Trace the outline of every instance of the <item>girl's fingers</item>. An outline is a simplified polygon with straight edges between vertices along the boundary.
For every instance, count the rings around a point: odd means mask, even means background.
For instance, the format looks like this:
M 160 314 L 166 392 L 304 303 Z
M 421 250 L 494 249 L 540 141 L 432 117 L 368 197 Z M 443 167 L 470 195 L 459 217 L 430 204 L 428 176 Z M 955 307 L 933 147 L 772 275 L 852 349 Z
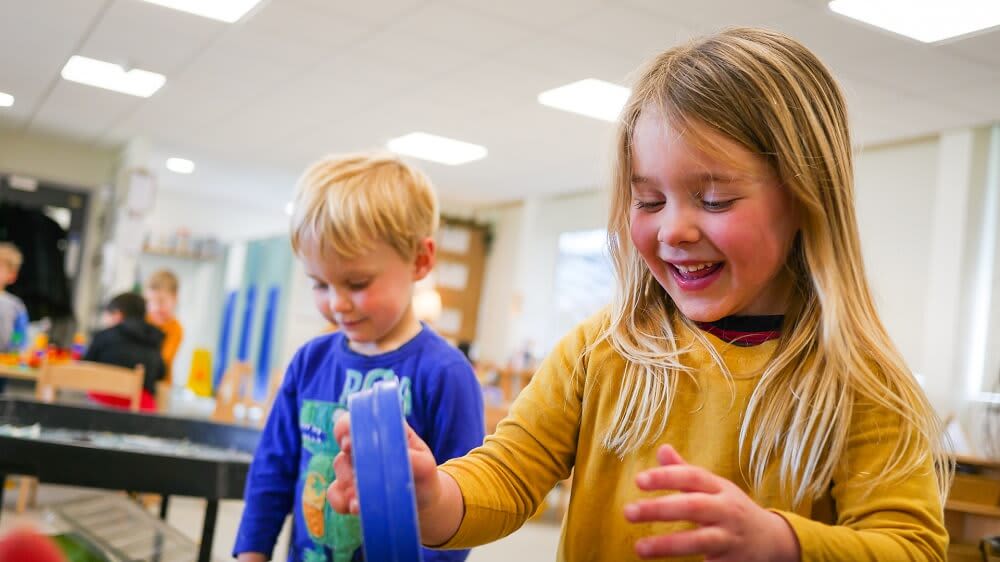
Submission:
M 407 447 L 412 451 L 414 450 L 419 451 L 430 451 L 429 447 L 425 443 L 407 423 L 406 426 Z
M 342 440 L 350 435 L 350 415 L 344 412 L 336 421 L 334 425 L 334 441 L 341 445 Z M 340 448 L 344 448 L 342 444 Z
M 699 493 L 679 493 L 663 497 L 635 502 L 625 506 L 625 515 L 627 520 L 634 523 L 656 521 L 688 521 L 703 525 L 715 524 L 719 521 L 720 508 L 718 495 Z
M 718 527 L 701 527 L 693 530 L 679 532 L 666 535 L 644 538 L 637 541 L 635 545 L 636 553 L 642 558 L 656 558 L 682 556 L 701 555 L 710 558 L 728 550 L 729 537 L 724 530 Z
M 671 445 L 662 445 L 657 452 L 657 459 L 660 464 L 664 466 L 678 464 L 687 464 L 685 460 L 680 455 Z
M 704 469 L 696 466 L 684 464 L 682 465 L 674 464 L 646 470 L 637 474 L 636 481 L 639 488 L 646 491 L 657 490 L 676 490 L 684 492 L 701 492 L 711 494 L 721 492 L 722 486 L 719 477 Z

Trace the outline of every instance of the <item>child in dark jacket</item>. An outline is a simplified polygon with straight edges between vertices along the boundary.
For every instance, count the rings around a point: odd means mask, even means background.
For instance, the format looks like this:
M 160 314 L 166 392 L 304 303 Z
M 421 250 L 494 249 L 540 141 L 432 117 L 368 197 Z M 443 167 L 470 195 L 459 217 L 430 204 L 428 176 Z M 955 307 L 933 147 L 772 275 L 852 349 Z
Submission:
M 145 372 L 140 410 L 156 411 L 155 391 L 157 382 L 165 377 L 166 371 L 160 351 L 164 336 L 163 332 L 145 321 L 146 307 L 143 297 L 134 293 L 123 293 L 111 299 L 105 310 L 104 323 L 109 327 L 94 334 L 92 341 L 83 360 L 132 368 L 139 364 L 143 365 Z M 120 397 L 91 393 L 90 398 L 102 404 L 120 407 L 128 407 L 128 400 Z

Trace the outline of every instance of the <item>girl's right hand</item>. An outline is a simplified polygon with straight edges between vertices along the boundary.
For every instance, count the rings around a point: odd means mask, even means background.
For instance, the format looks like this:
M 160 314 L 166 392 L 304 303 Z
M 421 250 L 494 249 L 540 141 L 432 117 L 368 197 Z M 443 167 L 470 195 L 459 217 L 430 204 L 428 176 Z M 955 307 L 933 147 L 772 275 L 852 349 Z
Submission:
M 327 498 L 332 508 L 340 514 L 360 514 L 352 452 L 349 415 L 345 414 L 338 419 L 334 427 L 334 436 L 341 449 L 333 462 L 336 478 L 327 490 Z M 422 513 L 435 506 L 441 497 L 441 484 L 433 454 L 427 444 L 406 424 L 407 444 L 414 481 L 417 510 Z

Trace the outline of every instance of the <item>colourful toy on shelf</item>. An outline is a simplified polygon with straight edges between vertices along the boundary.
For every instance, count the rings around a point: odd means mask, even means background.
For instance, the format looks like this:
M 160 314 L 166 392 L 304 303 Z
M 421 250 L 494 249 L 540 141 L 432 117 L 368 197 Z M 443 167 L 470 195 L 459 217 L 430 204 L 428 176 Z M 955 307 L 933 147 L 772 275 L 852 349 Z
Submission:
M 10 348 L 18 352 L 22 351 L 26 346 L 28 337 L 29 319 L 26 312 L 22 312 L 16 315 L 10 341 Z
M 27 363 L 29 367 L 38 368 L 46 361 L 49 353 L 49 343 L 48 334 L 41 332 L 35 336 L 34 344 L 28 357 Z
M 77 332 L 74 335 L 70 350 L 70 356 L 72 360 L 81 360 L 86 350 L 86 340 L 83 333 Z

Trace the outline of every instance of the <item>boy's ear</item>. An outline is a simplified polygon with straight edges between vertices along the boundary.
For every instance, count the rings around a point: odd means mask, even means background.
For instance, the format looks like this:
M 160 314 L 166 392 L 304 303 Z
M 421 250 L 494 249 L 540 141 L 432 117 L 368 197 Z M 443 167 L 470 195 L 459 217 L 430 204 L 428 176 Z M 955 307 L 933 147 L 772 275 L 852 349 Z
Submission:
M 424 278 L 430 273 L 434 266 L 435 262 L 436 245 L 435 240 L 431 237 L 427 237 L 419 241 L 414 262 L 414 281 L 418 281 Z

